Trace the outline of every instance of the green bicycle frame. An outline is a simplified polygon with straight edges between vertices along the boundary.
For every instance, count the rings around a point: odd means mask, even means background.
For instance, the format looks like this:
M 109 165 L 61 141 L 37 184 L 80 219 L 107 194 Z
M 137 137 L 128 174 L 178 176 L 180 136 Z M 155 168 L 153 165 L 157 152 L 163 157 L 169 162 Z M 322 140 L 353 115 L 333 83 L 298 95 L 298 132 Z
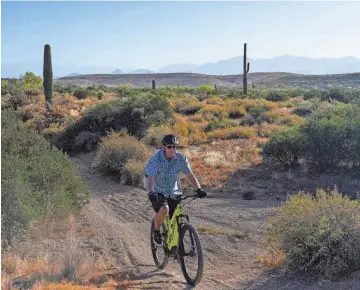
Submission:
M 173 214 L 171 219 L 167 218 L 166 223 L 167 232 L 166 239 L 166 244 L 169 251 L 173 248 L 171 247 L 177 247 L 179 243 L 179 227 L 182 221 L 180 218 L 185 217 L 188 219 L 188 216 L 184 215 L 182 205 L 179 203 L 176 207 Z

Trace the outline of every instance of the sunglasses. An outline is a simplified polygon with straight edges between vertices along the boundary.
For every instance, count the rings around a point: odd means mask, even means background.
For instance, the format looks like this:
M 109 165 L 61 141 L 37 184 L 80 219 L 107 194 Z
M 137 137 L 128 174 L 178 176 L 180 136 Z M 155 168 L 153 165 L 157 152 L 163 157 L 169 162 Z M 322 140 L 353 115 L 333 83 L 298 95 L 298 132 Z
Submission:
M 166 145 L 166 148 L 171 149 L 175 149 L 178 147 L 175 145 Z

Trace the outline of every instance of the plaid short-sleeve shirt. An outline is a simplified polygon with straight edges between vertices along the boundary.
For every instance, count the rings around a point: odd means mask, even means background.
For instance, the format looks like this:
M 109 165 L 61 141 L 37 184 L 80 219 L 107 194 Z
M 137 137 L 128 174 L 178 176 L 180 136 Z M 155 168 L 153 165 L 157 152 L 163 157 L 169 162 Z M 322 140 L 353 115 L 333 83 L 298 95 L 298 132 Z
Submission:
M 182 172 L 187 175 L 191 173 L 191 167 L 187 159 L 183 154 L 176 152 L 174 157 L 170 160 L 167 159 L 163 150 L 158 150 L 149 160 L 146 165 L 144 170 L 145 176 L 155 176 L 155 186 L 154 188 L 155 192 L 161 193 L 167 196 L 173 196 L 181 194 L 180 173 Z

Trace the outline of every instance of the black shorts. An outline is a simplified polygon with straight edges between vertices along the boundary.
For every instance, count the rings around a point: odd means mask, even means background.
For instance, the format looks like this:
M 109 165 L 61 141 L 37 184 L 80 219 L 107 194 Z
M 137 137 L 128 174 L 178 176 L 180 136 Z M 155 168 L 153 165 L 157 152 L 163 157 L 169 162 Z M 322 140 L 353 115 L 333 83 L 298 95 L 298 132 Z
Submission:
M 156 213 L 158 213 L 158 212 L 162 206 L 167 205 L 168 205 L 169 209 L 169 218 L 171 219 L 172 216 L 174 212 L 176 207 L 180 202 L 180 200 L 168 199 L 159 199 L 159 201 L 153 202 L 152 201 L 152 206 Z

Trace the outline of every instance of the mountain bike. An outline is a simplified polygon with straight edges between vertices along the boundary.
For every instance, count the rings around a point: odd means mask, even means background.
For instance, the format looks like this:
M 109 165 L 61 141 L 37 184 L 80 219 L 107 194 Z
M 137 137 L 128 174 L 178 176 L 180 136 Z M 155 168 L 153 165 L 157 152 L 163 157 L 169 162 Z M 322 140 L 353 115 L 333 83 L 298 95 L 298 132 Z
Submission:
M 168 200 L 171 199 L 177 201 L 178 203 L 170 220 L 169 215 L 168 215 L 165 221 L 160 227 L 160 231 L 163 237 L 163 243 L 161 246 L 157 246 L 153 240 L 154 220 L 152 220 L 150 236 L 152 255 L 157 268 L 164 269 L 167 265 L 170 257 L 173 257 L 180 262 L 182 272 L 188 284 L 194 286 L 200 282 L 203 274 L 203 250 L 199 235 L 195 227 L 190 224 L 189 216 L 184 213 L 182 201 L 189 198 L 195 199 L 199 198 L 197 194 L 183 197 L 171 198 L 162 197 Z

